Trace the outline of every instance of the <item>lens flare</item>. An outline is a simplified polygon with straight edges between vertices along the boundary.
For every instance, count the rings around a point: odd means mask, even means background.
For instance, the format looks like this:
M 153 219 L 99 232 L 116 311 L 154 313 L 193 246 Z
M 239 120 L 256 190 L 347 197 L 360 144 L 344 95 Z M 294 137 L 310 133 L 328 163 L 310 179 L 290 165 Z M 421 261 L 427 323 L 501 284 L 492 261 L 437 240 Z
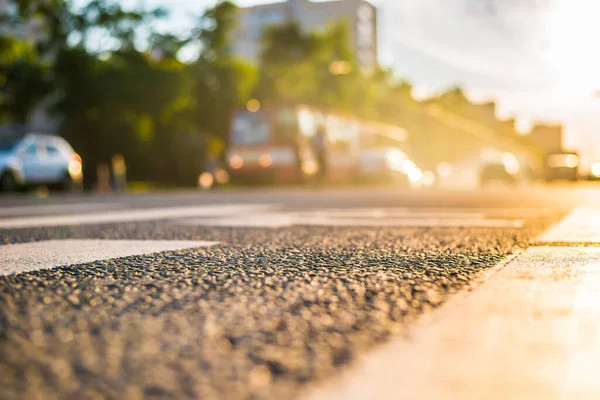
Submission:
M 207 189 L 211 188 L 214 182 L 214 178 L 212 174 L 208 172 L 204 172 L 199 176 L 198 181 L 198 185 L 203 189 Z
M 238 155 L 235 155 L 230 158 L 230 165 L 232 169 L 239 169 L 243 167 L 244 163 L 244 162 L 242 157 Z
M 247 102 L 247 110 L 253 113 L 260 111 L 261 105 L 259 101 L 255 99 L 252 99 Z
M 273 161 L 271 155 L 267 154 L 262 154 L 259 158 L 259 165 L 264 168 L 267 168 L 271 166 Z

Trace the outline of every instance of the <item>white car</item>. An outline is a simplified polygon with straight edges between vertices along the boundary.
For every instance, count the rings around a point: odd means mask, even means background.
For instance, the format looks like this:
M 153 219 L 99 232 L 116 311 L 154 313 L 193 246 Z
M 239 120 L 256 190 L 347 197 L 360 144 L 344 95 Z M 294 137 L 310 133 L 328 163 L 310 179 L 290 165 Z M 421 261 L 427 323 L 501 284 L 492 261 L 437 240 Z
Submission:
M 359 172 L 363 180 L 372 181 L 392 181 L 402 183 L 411 186 L 418 186 L 423 178 L 423 173 L 407 155 L 398 149 L 394 148 L 376 148 L 363 151 L 360 156 Z
M 31 133 L 19 136 L 0 136 L 0 191 L 9 192 L 26 186 L 47 185 L 67 190 L 80 186 L 83 179 L 81 158 L 73 149 L 67 141 L 60 137 L 54 135 L 36 134 Z

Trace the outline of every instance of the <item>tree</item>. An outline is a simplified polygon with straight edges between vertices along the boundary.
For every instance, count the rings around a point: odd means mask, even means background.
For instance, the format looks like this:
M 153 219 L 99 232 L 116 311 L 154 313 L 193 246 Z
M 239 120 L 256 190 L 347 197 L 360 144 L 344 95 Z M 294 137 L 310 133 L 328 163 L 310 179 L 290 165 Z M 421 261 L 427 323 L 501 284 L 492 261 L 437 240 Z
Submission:
M 115 152 L 123 154 L 128 164 L 129 176 L 135 179 L 153 179 L 194 183 L 209 141 L 226 142 L 231 109 L 246 102 L 254 82 L 255 69 L 228 56 L 229 37 L 236 20 L 236 6 L 227 0 L 206 11 L 189 37 L 180 38 L 168 33 L 153 32 L 152 21 L 165 15 L 162 9 L 126 11 L 116 0 L 92 0 L 79 7 L 64 0 L 22 0 L 15 18 L 21 23 L 36 18 L 44 28 L 31 50 L 39 63 L 20 49 L 21 42 L 3 40 L 12 46 L 2 46 L 0 53 L 0 83 L 7 75 L 10 81 L 3 87 L 0 115 L 23 122 L 42 99 L 51 102 L 50 111 L 61 118 L 59 133 L 68 138 L 83 158 L 88 177 L 93 177 L 97 163 L 107 163 Z M 190 65 L 182 63 L 177 56 L 182 47 L 196 41 L 202 48 L 201 56 Z M 146 32 L 145 49 L 138 49 L 141 28 Z
M 356 100 L 361 98 L 359 92 L 363 78 L 350 50 L 347 25 L 343 23 L 335 24 L 323 33 L 304 33 L 297 24 L 291 24 L 269 27 L 263 36 L 264 45 L 260 60 L 261 68 L 259 82 L 255 92 L 256 96 L 264 102 L 271 102 L 279 104 L 293 104 L 304 103 L 319 107 L 332 108 L 349 111 L 356 107 Z M 336 70 L 331 66 L 342 66 Z
M 254 96 L 264 103 L 297 105 L 303 103 L 327 110 L 341 111 L 359 118 L 378 120 L 401 126 L 409 131 L 415 152 L 429 163 L 444 161 L 459 149 L 466 148 L 472 144 L 465 129 L 456 123 L 457 119 L 488 127 L 509 137 L 514 136 L 514 126 L 509 122 L 502 123 L 482 105 L 472 104 L 458 86 L 437 97 L 421 103 L 412 98 L 410 84 L 399 79 L 389 70 L 379 68 L 367 74 L 361 70 L 349 45 L 349 31 L 347 23 L 339 22 L 320 32 L 306 32 L 294 24 L 270 27 L 265 32 L 259 68 L 230 56 L 231 33 L 238 19 L 238 8 L 231 1 L 221 1 L 200 16 L 196 28 L 184 37 L 153 30 L 153 21 L 166 15 L 163 9 L 126 10 L 115 0 L 92 0 L 79 7 L 66 0 L 19 0 L 17 12 L 11 15 L 11 24 L 21 24 L 35 19 L 42 28 L 33 42 L 6 35 L 0 37 L 0 121 L 24 122 L 41 101 L 51 105 L 50 110 L 60 118 L 59 133 L 68 138 L 83 158 L 87 177 L 93 177 L 97 163 L 107 163 L 115 153 L 123 154 L 128 165 L 129 178 L 191 184 L 195 182 L 207 152 L 216 152 L 227 144 L 231 112 Z M 178 59 L 181 49 L 189 44 L 201 49 L 198 58 L 187 64 Z
M 219 1 L 215 6 L 206 10 L 199 21 L 198 28 L 193 32 L 193 37 L 200 41 L 203 50 L 200 57 L 202 61 L 214 61 L 218 59 L 225 59 L 229 57 L 228 49 L 231 43 L 231 34 L 237 23 L 238 13 L 238 8 L 232 1 Z
M 50 92 L 51 86 L 49 66 L 40 60 L 31 44 L 11 36 L 5 35 L 0 38 L 0 122 L 11 122 L 19 124 L 23 124 L 39 102 Z
M 197 60 L 190 65 L 189 69 L 194 81 L 192 92 L 195 102 L 195 106 L 193 119 L 197 128 L 214 140 L 226 143 L 228 139 L 230 115 L 234 108 L 245 105 L 256 82 L 256 69 L 246 62 L 233 58 L 229 53 L 230 37 L 236 22 L 238 9 L 234 4 L 228 1 L 222 1 L 205 12 L 199 21 L 199 28 L 194 32 L 196 41 L 200 43 L 202 50 Z

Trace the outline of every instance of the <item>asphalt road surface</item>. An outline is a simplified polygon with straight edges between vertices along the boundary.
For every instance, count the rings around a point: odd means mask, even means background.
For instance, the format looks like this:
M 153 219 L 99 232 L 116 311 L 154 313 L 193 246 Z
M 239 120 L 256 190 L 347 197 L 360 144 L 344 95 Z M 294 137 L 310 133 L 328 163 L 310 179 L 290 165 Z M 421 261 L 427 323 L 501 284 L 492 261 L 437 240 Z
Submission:
M 230 399 L 295 398 L 324 383 L 385 342 L 404 336 L 418 320 L 453 297 L 474 287 L 483 274 L 510 255 L 533 244 L 543 232 L 578 205 L 595 199 L 596 188 L 561 187 L 480 192 L 402 191 L 381 188 L 326 190 L 261 190 L 224 193 L 175 193 L 101 196 L 19 196 L 0 198 L 0 399 L 42 398 L 179 399 L 185 398 Z

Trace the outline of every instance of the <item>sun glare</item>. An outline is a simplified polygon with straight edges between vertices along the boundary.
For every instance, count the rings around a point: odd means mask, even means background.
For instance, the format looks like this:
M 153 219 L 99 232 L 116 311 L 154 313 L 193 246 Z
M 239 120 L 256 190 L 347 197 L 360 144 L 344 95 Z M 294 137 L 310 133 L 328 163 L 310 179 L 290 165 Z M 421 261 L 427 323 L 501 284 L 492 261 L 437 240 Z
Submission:
M 600 2 L 590 1 L 555 0 L 543 19 L 541 37 L 544 43 L 543 58 L 553 78 L 553 91 L 556 96 L 573 98 L 583 96 L 589 96 L 600 87 L 600 52 L 598 52 L 598 37 L 600 37 L 600 24 L 598 24 L 598 15 L 600 15 Z

